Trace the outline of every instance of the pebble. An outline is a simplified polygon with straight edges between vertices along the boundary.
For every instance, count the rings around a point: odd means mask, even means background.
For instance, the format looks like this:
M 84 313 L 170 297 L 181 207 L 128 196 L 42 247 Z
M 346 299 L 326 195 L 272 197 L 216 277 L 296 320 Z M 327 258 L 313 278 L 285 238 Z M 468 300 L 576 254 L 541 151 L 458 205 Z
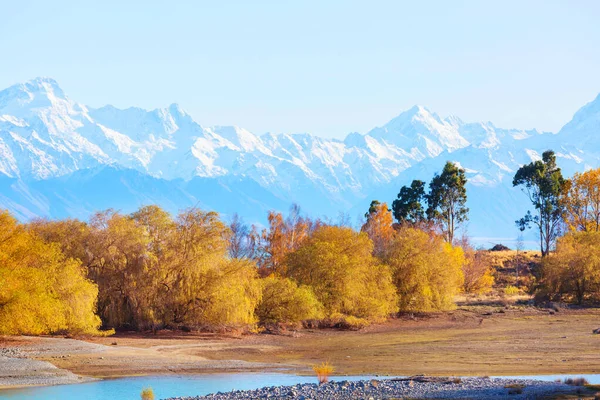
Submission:
M 415 398 L 460 399 L 534 399 L 540 396 L 558 393 L 574 393 L 577 389 L 562 383 L 531 380 L 506 379 L 494 378 L 461 378 L 459 382 L 449 378 L 433 378 L 415 377 L 415 379 L 388 379 L 364 381 L 348 381 L 332 382 L 319 385 L 315 383 L 290 386 L 282 386 L 268 387 L 255 390 L 210 394 L 206 396 L 186 397 L 176 397 L 167 400 L 226 400 L 259 399 L 295 399 L 299 400 L 320 399 L 341 400 L 360 399 L 364 400 L 395 399 L 402 397 Z M 525 386 L 521 394 L 509 394 L 509 389 L 504 386 L 521 384 Z

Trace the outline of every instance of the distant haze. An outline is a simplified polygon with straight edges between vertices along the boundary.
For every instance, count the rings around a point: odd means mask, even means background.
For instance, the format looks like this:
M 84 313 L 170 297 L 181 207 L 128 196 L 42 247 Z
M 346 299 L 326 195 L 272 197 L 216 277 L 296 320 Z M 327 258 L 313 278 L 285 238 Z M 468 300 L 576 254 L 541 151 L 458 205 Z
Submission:
M 466 121 L 493 121 L 496 126 L 557 132 L 582 105 L 594 99 L 600 89 L 600 2 L 590 1 L 394 1 L 357 2 L 341 1 L 268 2 L 136 1 L 69 2 L 26 0 L 0 3 L 0 46 L 3 61 L 0 65 L 0 89 L 36 76 L 52 76 L 72 98 L 96 108 L 109 103 L 122 108 L 133 105 L 153 109 L 177 102 L 202 125 L 238 125 L 258 134 L 308 132 L 317 136 L 343 138 L 352 131 L 364 133 L 385 123 L 416 103 L 426 105 L 444 117 L 454 113 Z

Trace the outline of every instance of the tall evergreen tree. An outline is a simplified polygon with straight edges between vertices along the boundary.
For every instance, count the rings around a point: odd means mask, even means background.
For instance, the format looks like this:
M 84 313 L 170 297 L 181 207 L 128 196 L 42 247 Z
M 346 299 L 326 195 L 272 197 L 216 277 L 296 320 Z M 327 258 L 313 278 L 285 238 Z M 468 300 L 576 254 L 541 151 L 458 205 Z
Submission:
M 404 222 L 417 223 L 425 220 L 425 209 L 423 205 L 426 201 L 425 186 L 425 182 L 418 180 L 413 180 L 410 186 L 403 186 L 397 196 L 397 199 L 393 201 L 392 206 L 393 216 L 400 224 Z
M 522 219 L 515 221 L 521 232 L 533 224 L 538 227 L 542 257 L 547 256 L 559 234 L 564 208 L 560 198 L 566 183 L 561 171 L 556 164 L 556 157 L 554 151 L 548 150 L 543 153 L 542 160 L 538 160 L 522 166 L 516 173 L 513 180 L 513 187 L 520 186 L 528 196 L 537 212 L 533 216 L 530 210 Z
M 466 189 L 467 180 L 465 174 L 465 170 L 448 161 L 445 165 L 441 175 L 436 174 L 433 178 L 429 186 L 431 191 L 427 196 L 428 207 L 426 212 L 428 219 L 438 223 L 441 227 L 448 243 L 453 243 L 456 231 L 460 224 L 468 220 L 468 209 L 466 205 L 467 198 Z

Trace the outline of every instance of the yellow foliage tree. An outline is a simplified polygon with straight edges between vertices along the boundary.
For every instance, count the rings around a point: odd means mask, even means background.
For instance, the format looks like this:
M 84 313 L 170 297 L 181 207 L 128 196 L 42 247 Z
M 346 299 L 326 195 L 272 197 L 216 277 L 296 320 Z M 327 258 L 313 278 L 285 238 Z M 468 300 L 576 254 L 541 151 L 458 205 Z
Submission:
M 242 326 L 254 324 L 257 320 L 254 312 L 261 298 L 261 284 L 258 278 L 256 264 L 251 261 L 243 259 L 232 259 L 220 263 L 219 268 L 211 271 L 212 277 L 208 280 L 213 280 L 213 284 L 209 286 L 209 291 L 206 298 L 206 304 L 197 320 L 209 326 Z M 192 324 L 196 321 L 191 320 Z
M 540 289 L 537 294 L 538 296 L 555 300 L 572 300 L 581 305 L 586 299 L 600 300 L 600 232 L 592 232 L 572 232 L 558 239 L 555 253 L 550 255 L 542 264 L 540 284 Z
M 454 247 L 447 243 L 439 235 L 432 235 L 415 228 L 406 227 L 400 230 L 391 243 L 384 260 L 390 267 L 399 298 L 398 304 L 401 311 L 435 311 L 451 309 L 455 307 L 453 298 L 461 289 L 463 282 L 462 266 L 464 262 L 464 255 L 461 247 Z
M 600 168 L 587 171 L 583 173 L 576 173 L 571 180 L 567 181 L 565 193 L 562 197 L 562 201 L 565 208 L 565 221 L 571 230 L 576 231 L 600 231 Z
M 365 233 L 358 233 L 349 228 L 332 226 L 320 226 L 297 250 L 289 254 L 286 260 L 288 276 L 301 284 L 310 286 L 325 309 L 327 315 L 339 314 L 370 319 L 384 318 L 397 310 L 397 298 L 388 266 L 382 264 L 372 255 L 373 244 Z
M 79 261 L 66 258 L 57 245 L 46 244 L 43 240 L 27 229 L 3 210 L 0 214 L 0 334 L 44 334 L 62 332 L 96 334 L 100 325 L 100 319 L 95 315 L 97 286 L 85 278 L 85 272 L 81 267 Z
M 262 279 L 262 298 L 256 312 L 259 319 L 262 323 L 297 323 L 306 320 L 323 318 L 323 306 L 317 299 L 311 288 L 307 286 L 299 286 L 292 280 L 271 275 L 266 278 Z

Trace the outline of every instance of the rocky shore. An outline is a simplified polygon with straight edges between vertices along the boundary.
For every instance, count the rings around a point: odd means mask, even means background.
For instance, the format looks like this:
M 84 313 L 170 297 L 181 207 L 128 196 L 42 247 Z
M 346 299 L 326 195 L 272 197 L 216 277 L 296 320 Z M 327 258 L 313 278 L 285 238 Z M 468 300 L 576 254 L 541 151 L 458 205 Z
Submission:
M 212 394 L 205 396 L 172 398 L 167 400 L 227 400 L 250 399 L 294 399 L 298 400 L 321 399 L 341 400 L 360 399 L 397 399 L 401 398 L 420 399 L 434 398 L 443 399 L 535 399 L 541 396 L 559 393 L 577 393 L 577 388 L 556 382 L 548 382 L 533 380 L 524 380 L 489 378 L 436 378 L 414 377 L 412 378 L 356 381 L 344 381 L 332 382 L 320 385 L 316 384 L 300 384 L 292 386 L 286 386 L 266 387 L 261 389 L 248 391 L 236 391 Z

